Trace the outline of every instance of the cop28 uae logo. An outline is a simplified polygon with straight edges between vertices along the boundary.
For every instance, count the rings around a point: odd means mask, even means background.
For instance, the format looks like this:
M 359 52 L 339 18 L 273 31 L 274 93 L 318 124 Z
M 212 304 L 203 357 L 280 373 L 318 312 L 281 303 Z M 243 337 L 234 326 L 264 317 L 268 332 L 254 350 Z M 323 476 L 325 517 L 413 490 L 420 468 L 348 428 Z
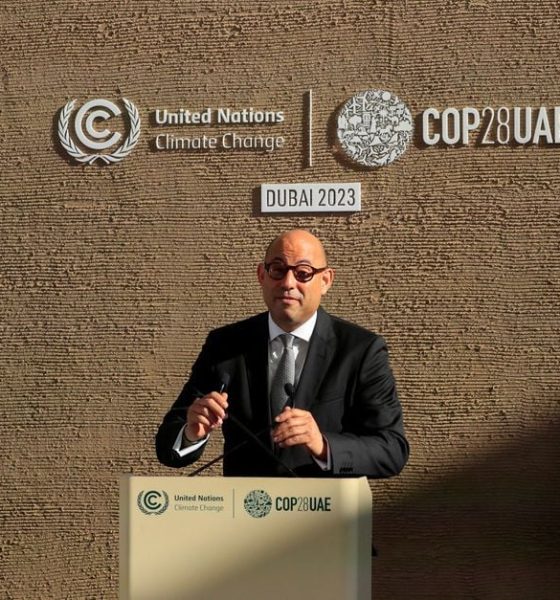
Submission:
M 142 491 L 138 494 L 137 503 L 139 510 L 146 515 L 160 515 L 168 508 L 169 502 L 168 494 L 164 491 L 151 490 L 146 492 Z
M 260 490 L 253 490 L 247 494 L 244 500 L 244 508 L 249 515 L 255 518 L 262 518 L 269 514 L 272 507 L 272 500 L 270 496 L 266 491 Z
M 104 123 L 115 117 L 119 117 L 123 113 L 118 105 L 108 100 L 102 99 L 94 99 L 85 103 L 74 114 L 75 100 L 69 101 L 60 111 L 58 122 L 58 135 L 60 143 L 66 152 L 77 161 L 91 165 L 97 160 L 107 164 L 119 162 L 131 153 L 139 140 L 140 134 L 141 119 L 137 108 L 130 100 L 122 99 L 128 118 L 128 134 L 124 142 L 110 152 L 106 153 L 100 152 L 116 146 L 121 140 L 123 136 L 120 132 L 112 132 L 107 128 L 102 128 Z
M 413 123 L 411 113 L 405 104 L 396 96 L 386 90 L 368 90 L 355 95 L 344 104 L 338 115 L 337 128 L 337 135 L 341 148 L 348 158 L 365 167 L 377 167 L 387 165 L 392 162 L 404 153 L 413 133 Z

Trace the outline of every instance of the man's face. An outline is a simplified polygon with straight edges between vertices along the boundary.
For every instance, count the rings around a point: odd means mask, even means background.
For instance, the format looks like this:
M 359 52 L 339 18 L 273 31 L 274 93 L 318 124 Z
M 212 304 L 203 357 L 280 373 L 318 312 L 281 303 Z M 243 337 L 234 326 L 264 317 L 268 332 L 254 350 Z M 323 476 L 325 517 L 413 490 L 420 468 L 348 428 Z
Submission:
M 258 277 L 262 290 L 264 300 L 276 324 L 286 331 L 292 331 L 309 319 L 318 308 L 322 297 L 330 289 L 335 273 L 330 268 L 316 275 L 308 282 L 298 282 L 290 269 L 281 280 L 272 279 L 261 263 L 258 268 Z M 316 268 L 326 267 L 326 258 L 321 244 L 317 238 L 305 231 L 292 231 L 277 239 L 268 250 L 265 262 L 283 265 L 307 265 Z

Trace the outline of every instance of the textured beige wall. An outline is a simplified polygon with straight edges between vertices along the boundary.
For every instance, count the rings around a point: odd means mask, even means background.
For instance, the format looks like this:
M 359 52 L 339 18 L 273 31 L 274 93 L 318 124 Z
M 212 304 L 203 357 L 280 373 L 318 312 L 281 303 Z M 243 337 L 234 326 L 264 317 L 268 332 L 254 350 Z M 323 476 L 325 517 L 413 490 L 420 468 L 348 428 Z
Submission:
M 559 551 L 558 449 L 559 425 L 559 147 L 413 147 L 391 167 L 359 172 L 335 160 L 326 126 L 336 107 L 357 91 L 380 87 L 398 94 L 416 116 L 427 106 L 559 106 L 559 1 L 460 1 L 170 2 L 53 2 L 4 0 L 0 7 L 0 311 L 2 490 L 0 500 L 0 597 L 7 599 L 116 598 L 118 571 L 118 476 L 122 473 L 180 475 L 157 464 L 151 443 L 159 420 L 179 390 L 208 329 L 261 309 L 253 271 L 265 243 L 278 231 L 294 225 L 308 227 L 326 240 L 339 276 L 325 306 L 331 311 L 382 333 L 390 345 L 412 447 L 411 463 L 398 479 L 371 483 L 375 497 L 374 526 L 380 554 L 374 565 L 375 599 L 556 599 Z M 277 153 L 159 154 L 151 151 L 146 133 L 130 158 L 109 168 L 76 166 L 62 156 L 55 134 L 56 112 L 71 98 L 131 98 L 140 109 L 146 129 L 154 107 L 235 105 L 274 106 L 287 112 L 288 149 Z M 254 192 L 263 181 L 361 181 L 364 210 L 352 216 L 262 217 L 253 213 Z M 301 167 L 302 96 L 309 87 L 315 92 L 315 167 Z

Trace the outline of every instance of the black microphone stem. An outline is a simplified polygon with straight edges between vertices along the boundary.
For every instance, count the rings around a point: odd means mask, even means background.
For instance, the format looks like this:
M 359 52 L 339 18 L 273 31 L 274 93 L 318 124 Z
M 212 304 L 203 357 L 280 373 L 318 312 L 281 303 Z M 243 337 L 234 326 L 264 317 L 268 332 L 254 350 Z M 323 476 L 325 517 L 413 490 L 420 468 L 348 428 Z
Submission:
M 238 419 L 233 415 L 228 412 L 227 418 L 240 429 L 270 457 L 277 463 L 281 465 L 286 471 L 294 477 L 299 477 L 296 473 L 257 437 L 266 431 L 270 430 L 273 426 L 269 426 L 257 434 L 255 434 Z M 226 456 L 249 442 L 249 440 L 245 440 L 232 449 L 215 458 L 192 473 L 188 476 L 193 476 L 211 466 Z M 229 379 L 229 374 L 224 374 L 221 378 L 221 384 L 219 393 L 223 393 L 226 389 Z M 197 388 L 193 388 L 194 392 L 201 397 L 204 396 Z M 293 386 L 291 386 L 291 391 L 293 395 Z M 292 394 L 288 393 L 289 397 Z

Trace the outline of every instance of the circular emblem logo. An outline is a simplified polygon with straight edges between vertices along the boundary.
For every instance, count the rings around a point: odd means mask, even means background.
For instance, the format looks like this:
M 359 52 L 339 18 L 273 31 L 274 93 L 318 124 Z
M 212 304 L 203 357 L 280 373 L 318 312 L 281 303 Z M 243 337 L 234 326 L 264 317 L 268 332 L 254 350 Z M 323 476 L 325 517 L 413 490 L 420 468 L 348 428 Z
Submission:
M 370 90 L 356 94 L 346 102 L 340 111 L 337 124 L 337 133 L 341 148 L 350 159 L 361 165 L 368 167 L 376 167 L 389 164 L 404 153 L 413 133 L 413 123 L 411 114 L 408 108 L 398 97 L 387 91 L 381 90 Z
M 126 140 L 111 153 L 102 153 L 98 151 L 110 149 L 121 141 L 122 135 L 118 132 L 112 132 L 107 128 L 101 129 L 100 123 L 109 121 L 111 118 L 120 116 L 123 111 L 114 103 L 104 99 L 96 99 L 88 101 L 73 114 L 76 100 L 69 101 L 60 111 L 58 122 L 58 135 L 61 145 L 70 156 L 81 163 L 93 164 L 97 159 L 106 164 L 116 163 L 120 161 L 131 153 L 139 140 L 141 121 L 137 107 L 130 101 L 123 97 L 122 101 L 126 109 L 128 118 L 129 132 Z M 72 130 L 76 139 L 82 146 L 77 145 L 72 135 Z
M 137 501 L 138 508 L 145 514 L 150 515 L 158 515 L 163 513 L 168 508 L 169 502 L 168 494 L 164 491 L 151 490 L 146 492 L 142 491 L 138 494 Z
M 244 508 L 249 515 L 255 518 L 262 518 L 269 514 L 272 507 L 272 500 L 269 494 L 262 490 L 253 490 L 247 494 L 244 500 Z

